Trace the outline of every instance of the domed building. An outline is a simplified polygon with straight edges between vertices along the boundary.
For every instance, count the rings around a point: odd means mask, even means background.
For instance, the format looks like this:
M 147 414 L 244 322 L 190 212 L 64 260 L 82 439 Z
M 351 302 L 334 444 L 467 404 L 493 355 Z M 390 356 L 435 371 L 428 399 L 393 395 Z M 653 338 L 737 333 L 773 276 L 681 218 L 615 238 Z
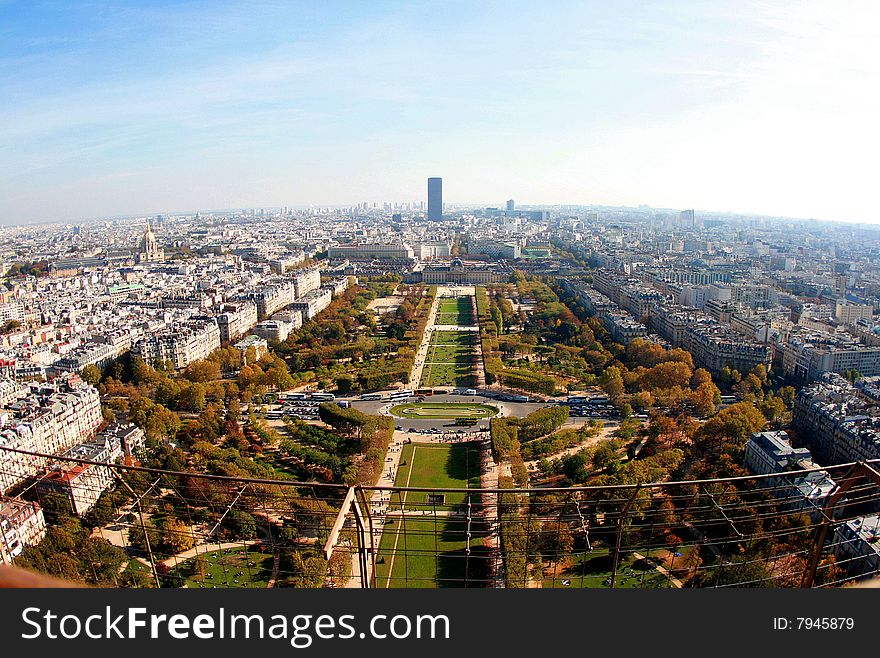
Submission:
M 165 260 L 164 250 L 160 248 L 150 225 L 148 221 L 145 233 L 140 243 L 140 251 L 138 255 L 138 262 L 160 262 Z
M 438 263 L 420 264 L 404 277 L 406 283 L 444 284 L 465 285 L 479 285 L 502 282 L 510 274 L 498 264 L 490 264 L 482 262 L 466 263 L 460 258 L 456 257 L 447 264 Z

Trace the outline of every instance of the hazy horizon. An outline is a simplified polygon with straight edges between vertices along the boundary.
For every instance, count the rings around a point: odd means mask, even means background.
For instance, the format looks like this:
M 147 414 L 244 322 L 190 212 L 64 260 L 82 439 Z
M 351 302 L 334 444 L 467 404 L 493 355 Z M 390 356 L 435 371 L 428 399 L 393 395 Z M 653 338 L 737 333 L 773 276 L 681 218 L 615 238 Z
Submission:
M 0 223 L 6 225 L 72 221 L 165 212 L 177 209 L 352 205 L 365 201 L 425 201 L 427 176 L 443 176 L 445 199 L 494 199 L 492 206 L 511 198 L 524 205 L 648 206 L 857 223 L 880 223 L 873 204 L 874 154 L 879 151 L 880 69 L 879 6 L 868 2 L 670 2 L 665 4 L 578 2 L 486 2 L 357 3 L 119 2 L 78 5 L 0 0 L 0 126 Z

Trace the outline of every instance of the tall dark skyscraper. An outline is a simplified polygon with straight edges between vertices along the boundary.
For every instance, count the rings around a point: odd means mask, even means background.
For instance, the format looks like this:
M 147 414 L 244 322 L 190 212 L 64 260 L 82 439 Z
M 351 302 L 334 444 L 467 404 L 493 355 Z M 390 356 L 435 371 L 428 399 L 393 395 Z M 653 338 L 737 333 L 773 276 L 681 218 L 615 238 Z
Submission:
M 442 178 L 436 177 L 428 178 L 428 202 L 427 219 L 433 221 L 438 221 L 442 220 L 443 209 L 442 194 Z
M 515 202 L 513 199 L 509 199 L 506 203 L 506 211 L 509 212 L 513 212 L 515 209 Z

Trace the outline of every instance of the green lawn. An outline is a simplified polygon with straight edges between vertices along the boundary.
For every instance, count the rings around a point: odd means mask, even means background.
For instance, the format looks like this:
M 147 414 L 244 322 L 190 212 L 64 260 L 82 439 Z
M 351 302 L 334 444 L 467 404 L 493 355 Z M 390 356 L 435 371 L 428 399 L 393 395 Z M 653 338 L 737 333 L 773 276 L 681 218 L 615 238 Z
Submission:
M 497 413 L 497 409 L 488 405 L 473 403 L 443 403 L 416 402 L 400 404 L 391 408 L 390 413 L 397 416 L 406 418 L 445 419 L 470 418 L 476 419 L 492 417 Z
M 487 531 L 473 519 L 471 525 L 471 554 L 467 556 L 467 521 L 465 516 L 446 516 L 451 512 L 461 512 L 465 509 L 467 493 L 445 493 L 443 500 L 428 500 L 428 492 L 405 492 L 392 498 L 391 512 L 385 525 L 377 557 L 376 580 L 378 587 L 459 587 L 486 579 L 487 565 L 481 539 Z M 404 446 L 395 485 L 432 488 L 467 488 L 479 486 L 479 448 L 473 443 L 442 445 L 412 443 Z M 405 516 L 394 515 L 402 508 L 409 513 Z
M 450 363 L 429 363 L 424 366 L 423 374 L 420 383 L 420 387 L 471 387 L 476 385 L 476 377 L 473 366 Z
M 458 299 L 447 298 L 441 299 L 439 305 L 435 324 L 468 326 L 474 324 L 472 297 L 463 297 Z
M 467 366 L 473 362 L 473 352 L 472 348 L 458 345 L 452 345 L 432 344 L 429 349 L 427 361 L 434 363 L 459 363 Z
M 474 364 L 474 342 L 477 335 L 471 332 L 449 331 L 435 331 L 432 335 L 427 358 L 420 383 L 421 387 L 466 386 L 474 386 L 476 382 L 476 376 Z
M 452 330 L 438 330 L 432 332 L 431 345 L 440 344 L 456 344 L 465 347 L 472 347 L 476 339 L 476 332 Z
M 197 558 L 191 558 L 175 567 L 186 579 L 186 587 L 191 588 L 210 588 L 214 587 L 233 588 L 266 588 L 272 573 L 273 559 L 272 555 L 243 549 L 223 550 L 202 554 L 204 568 L 203 575 L 198 574 Z
M 606 548 L 599 548 L 592 551 L 578 554 L 569 558 L 569 565 L 558 570 L 554 577 L 548 568 L 548 576 L 543 579 L 543 588 L 607 588 L 611 573 L 612 562 L 610 550 Z M 667 578 L 644 560 L 635 560 L 631 554 L 623 553 L 620 558 L 615 581 L 615 588 L 663 588 L 672 587 Z M 564 586 L 563 581 L 569 582 Z

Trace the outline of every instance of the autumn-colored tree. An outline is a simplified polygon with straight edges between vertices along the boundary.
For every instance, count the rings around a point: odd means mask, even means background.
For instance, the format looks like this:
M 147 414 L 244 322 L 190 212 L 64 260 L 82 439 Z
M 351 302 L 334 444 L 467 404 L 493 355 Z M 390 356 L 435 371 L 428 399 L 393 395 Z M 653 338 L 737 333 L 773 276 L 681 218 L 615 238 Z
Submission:
M 694 373 L 691 379 L 691 386 L 695 389 L 699 388 L 701 385 L 713 382 L 712 377 L 708 370 L 699 367 Z
M 715 384 L 710 381 L 704 383 L 697 387 L 693 394 L 692 398 L 695 408 L 695 413 L 699 416 L 707 416 L 714 412 L 721 399 L 721 395 L 720 391 Z
M 639 379 L 641 386 L 646 389 L 651 390 L 663 388 L 680 387 L 689 387 L 693 372 L 687 364 L 679 361 L 668 361 L 659 364 L 642 372 Z
M 169 518 L 164 522 L 161 533 L 161 540 L 163 545 L 171 552 L 175 554 L 189 550 L 193 547 L 195 542 L 191 528 L 183 522 L 174 518 Z

